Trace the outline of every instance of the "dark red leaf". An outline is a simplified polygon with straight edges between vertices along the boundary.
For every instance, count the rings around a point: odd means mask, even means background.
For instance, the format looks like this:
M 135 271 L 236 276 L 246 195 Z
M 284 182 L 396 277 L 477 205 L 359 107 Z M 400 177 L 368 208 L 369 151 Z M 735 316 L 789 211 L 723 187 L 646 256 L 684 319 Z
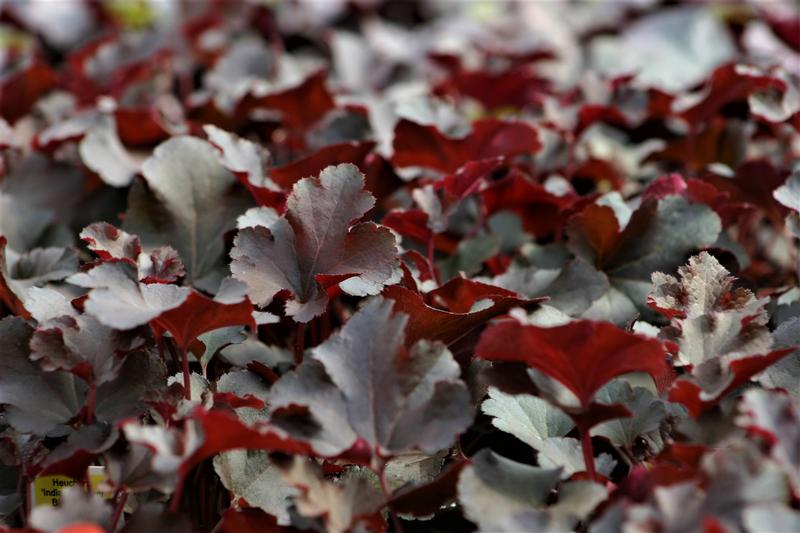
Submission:
M 224 451 L 239 449 L 260 449 L 295 454 L 308 454 L 312 451 L 308 445 L 279 435 L 272 430 L 263 431 L 246 425 L 234 415 L 220 410 L 207 411 L 199 408 L 190 418 L 198 423 L 204 437 L 202 445 L 188 458 L 182 463 L 179 472 L 183 479 L 195 466 L 206 459 Z
M 300 179 L 311 176 L 317 176 L 325 167 L 346 163 L 356 164 L 365 173 L 364 162 L 367 155 L 371 152 L 375 145 L 374 141 L 363 141 L 361 142 L 347 142 L 326 146 L 306 156 L 279 167 L 269 170 L 269 176 L 274 182 L 287 189 L 291 188 Z
M 731 201 L 752 204 L 760 208 L 773 224 L 782 225 L 788 210 L 773 197 L 773 191 L 786 181 L 788 173 L 781 170 L 765 159 L 756 159 L 744 163 L 737 167 L 733 179 L 727 178 L 713 174 L 705 174 L 702 179 L 711 184 L 721 192 L 728 194 Z
M 410 290 L 399 286 L 391 286 L 384 290 L 383 295 L 396 301 L 394 311 L 409 314 L 409 319 L 406 328 L 406 344 L 410 346 L 418 340 L 422 339 L 439 340 L 449 345 L 464 337 L 473 330 L 493 318 L 506 313 L 513 307 L 530 307 L 534 306 L 545 298 L 529 299 L 506 295 L 507 291 L 500 289 L 493 295 L 486 295 L 486 299 L 491 301 L 492 305 L 480 311 L 463 313 L 450 312 L 434 308 L 426 304 L 421 295 Z
M 434 126 L 421 125 L 403 118 L 397 125 L 394 134 L 394 154 L 391 161 L 398 166 L 415 166 L 424 167 L 446 173 L 454 172 L 471 160 L 475 160 L 535 153 L 541 146 L 536 130 L 531 126 L 522 122 L 507 122 L 492 118 L 486 118 L 473 123 L 471 132 L 464 139 L 450 138 L 443 134 Z
M 240 112 L 244 109 L 251 109 L 256 107 L 274 109 L 280 112 L 285 125 L 290 128 L 304 132 L 321 120 L 327 112 L 334 108 L 335 103 L 326 86 L 327 73 L 323 69 L 307 78 L 300 84 L 295 87 L 261 97 L 248 97 L 240 103 Z
M 517 294 L 511 291 L 491 285 L 460 277 L 451 280 L 440 287 L 426 294 L 426 301 L 433 306 L 443 308 L 454 313 L 469 313 L 475 303 L 480 300 L 493 297 L 518 298 Z
M 453 174 L 447 176 L 440 182 L 445 191 L 445 207 L 448 208 L 467 197 L 468 195 L 476 192 L 486 180 L 489 175 L 503 165 L 503 158 L 494 158 L 468 162 Z
M 451 94 L 467 97 L 476 100 L 489 109 L 508 107 L 520 108 L 533 105 L 537 106 L 541 105 L 542 97 L 552 91 L 548 80 L 535 74 L 528 64 L 524 64 L 501 72 L 492 72 L 484 70 L 470 71 L 460 69 L 433 89 L 438 94 Z
M 28 113 L 35 102 L 44 94 L 58 86 L 58 80 L 55 72 L 45 64 L 34 59 L 31 63 L 3 77 L 0 81 L 0 115 L 12 124 Z
M 746 101 L 748 96 L 757 90 L 776 89 L 785 89 L 785 85 L 780 79 L 753 69 L 732 64 L 728 64 L 715 70 L 709 79 L 704 98 L 699 102 L 691 107 L 680 112 L 680 116 L 692 126 L 704 123 L 717 113 L 727 104 L 739 101 Z
M 193 290 L 182 304 L 178 307 L 164 312 L 150 322 L 157 334 L 168 330 L 178 345 L 187 350 L 190 343 L 202 334 L 222 327 L 238 325 L 245 325 L 255 330 L 256 326 L 252 313 L 254 309 L 250 301 L 246 298 L 236 303 L 224 303 L 213 299 Z
M 592 258 L 594 264 L 599 267 L 603 266 L 608 258 L 612 256 L 618 247 L 621 235 L 619 224 L 616 215 L 610 207 L 593 204 L 589 204 L 579 213 L 570 219 L 569 228 L 572 246 L 579 247 L 584 250 L 583 257 Z
M 584 408 L 589 406 L 595 393 L 610 380 L 623 374 L 636 371 L 645 372 L 655 379 L 669 372 L 664 346 L 658 341 L 629 333 L 609 323 L 582 320 L 551 328 L 524 325 L 512 320 L 505 320 L 490 326 L 482 335 L 475 352 L 477 357 L 493 361 L 520 361 L 556 380 L 574 393 Z
M 268 514 L 260 509 L 251 507 L 243 508 L 237 508 L 231 507 L 224 511 L 221 521 L 220 529 L 222 533 L 274 533 L 292 531 L 294 529 L 278 525 L 276 517 Z
M 119 108 L 114 112 L 114 116 L 118 135 L 123 144 L 127 146 L 145 146 L 157 144 L 170 136 L 169 132 L 165 130 L 161 122 L 157 117 L 157 110 L 146 107 L 141 108 Z
M 629 119 L 617 108 L 612 106 L 596 104 L 583 105 L 578 112 L 578 121 L 573 135 L 578 136 L 595 123 L 601 122 L 621 126 L 629 126 Z
M 433 236 L 433 232 L 428 226 L 428 215 L 420 209 L 413 209 L 403 210 L 397 209 L 391 211 L 383 217 L 382 224 L 392 229 L 404 237 L 407 237 L 426 244 Z
M 509 210 L 519 214 L 522 219 L 525 230 L 539 237 L 549 236 L 560 229 L 571 210 L 587 200 L 572 194 L 557 196 L 547 191 L 541 184 L 537 183 L 520 171 L 515 171 L 506 177 L 494 183 L 480 193 L 487 213 L 491 214 L 503 210 Z

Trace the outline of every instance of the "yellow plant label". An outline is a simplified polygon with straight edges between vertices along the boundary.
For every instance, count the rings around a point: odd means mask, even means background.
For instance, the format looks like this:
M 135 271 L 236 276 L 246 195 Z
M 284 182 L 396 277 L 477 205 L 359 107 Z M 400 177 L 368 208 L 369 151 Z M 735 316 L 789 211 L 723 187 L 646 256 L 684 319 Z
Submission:
M 78 484 L 76 480 L 66 476 L 55 475 L 53 476 L 44 476 L 36 477 L 31 487 L 31 500 L 34 506 L 44 505 L 55 506 L 60 504 L 62 491 L 66 488 Z M 89 480 L 92 491 L 96 494 L 106 499 L 114 498 L 111 492 L 101 490 L 100 487 L 106 480 L 105 468 L 101 466 L 89 466 Z

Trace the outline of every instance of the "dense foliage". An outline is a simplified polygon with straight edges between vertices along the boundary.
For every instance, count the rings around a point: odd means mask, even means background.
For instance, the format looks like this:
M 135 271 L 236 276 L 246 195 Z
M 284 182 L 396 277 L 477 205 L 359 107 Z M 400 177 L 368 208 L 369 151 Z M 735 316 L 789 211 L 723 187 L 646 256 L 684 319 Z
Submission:
M 11 1 L 0 7 L 0 529 L 51 532 L 463 531 L 718 532 L 800 531 L 800 169 L 800 10 L 776 1 L 663 3 L 658 0 L 547 2 L 300 0 L 281 2 Z M 35 481 L 54 474 L 74 478 L 58 506 L 34 506 L 29 495 Z M 91 491 L 87 468 L 103 465 L 106 479 Z

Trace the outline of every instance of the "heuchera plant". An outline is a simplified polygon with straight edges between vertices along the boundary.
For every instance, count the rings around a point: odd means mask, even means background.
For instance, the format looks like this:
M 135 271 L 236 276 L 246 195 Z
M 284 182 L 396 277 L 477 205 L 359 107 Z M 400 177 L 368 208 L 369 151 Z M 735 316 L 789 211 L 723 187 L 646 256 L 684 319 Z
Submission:
M 749 0 L 733 3 L 640 0 L 537 2 L 326 0 L 192 2 L 15 0 L 0 3 L 0 531 L 62 533 L 371 531 L 800 532 L 800 10 L 792 2 Z M 32 489 L 48 475 L 70 484 L 51 505 L 36 505 Z M 92 487 L 90 467 L 101 467 L 103 481 Z

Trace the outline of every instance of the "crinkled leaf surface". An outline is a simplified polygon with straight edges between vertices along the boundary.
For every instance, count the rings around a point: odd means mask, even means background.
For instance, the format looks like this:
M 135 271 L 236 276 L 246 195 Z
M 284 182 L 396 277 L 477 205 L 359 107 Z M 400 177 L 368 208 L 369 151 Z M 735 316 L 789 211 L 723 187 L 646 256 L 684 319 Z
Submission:
M 687 265 L 679 269 L 680 280 L 658 272 L 653 275 L 654 288 L 649 299 L 651 305 L 670 318 L 670 326 L 662 330 L 662 337 L 678 345 L 680 362 L 692 367 L 691 372 L 696 384 L 703 390 L 703 400 L 718 396 L 740 376 L 747 379 L 760 370 L 754 367 L 760 357 L 764 357 L 763 366 L 769 365 L 789 352 L 785 350 L 770 351 L 773 341 L 767 326 L 766 299 L 758 299 L 747 289 L 733 287 L 734 278 L 707 252 L 691 257 Z M 743 376 L 748 369 L 749 375 Z
M 734 279 L 713 256 L 706 252 L 702 252 L 678 270 L 680 281 L 674 277 L 658 272 L 653 274 L 653 290 L 649 298 L 650 305 L 672 319 L 671 328 L 665 331 L 665 338 L 678 344 L 681 364 L 697 366 L 730 353 L 751 354 L 766 352 L 771 346 L 772 340 L 767 326 L 766 299 L 757 299 L 748 289 L 732 287 Z
M 394 238 L 388 230 L 371 223 L 351 225 L 375 205 L 372 196 L 363 190 L 364 179 L 357 167 L 348 164 L 325 168 L 318 178 L 306 178 L 297 183 L 287 201 L 287 213 L 268 227 L 245 228 L 238 232 L 231 255 L 232 259 L 231 269 L 235 277 L 248 285 L 250 298 L 258 305 L 268 304 L 279 292 L 286 291 L 294 297 L 286 303 L 286 312 L 300 322 L 307 322 L 324 311 L 328 298 L 325 287 L 342 282 L 342 289 L 356 295 L 376 294 L 392 277 L 397 259 Z

